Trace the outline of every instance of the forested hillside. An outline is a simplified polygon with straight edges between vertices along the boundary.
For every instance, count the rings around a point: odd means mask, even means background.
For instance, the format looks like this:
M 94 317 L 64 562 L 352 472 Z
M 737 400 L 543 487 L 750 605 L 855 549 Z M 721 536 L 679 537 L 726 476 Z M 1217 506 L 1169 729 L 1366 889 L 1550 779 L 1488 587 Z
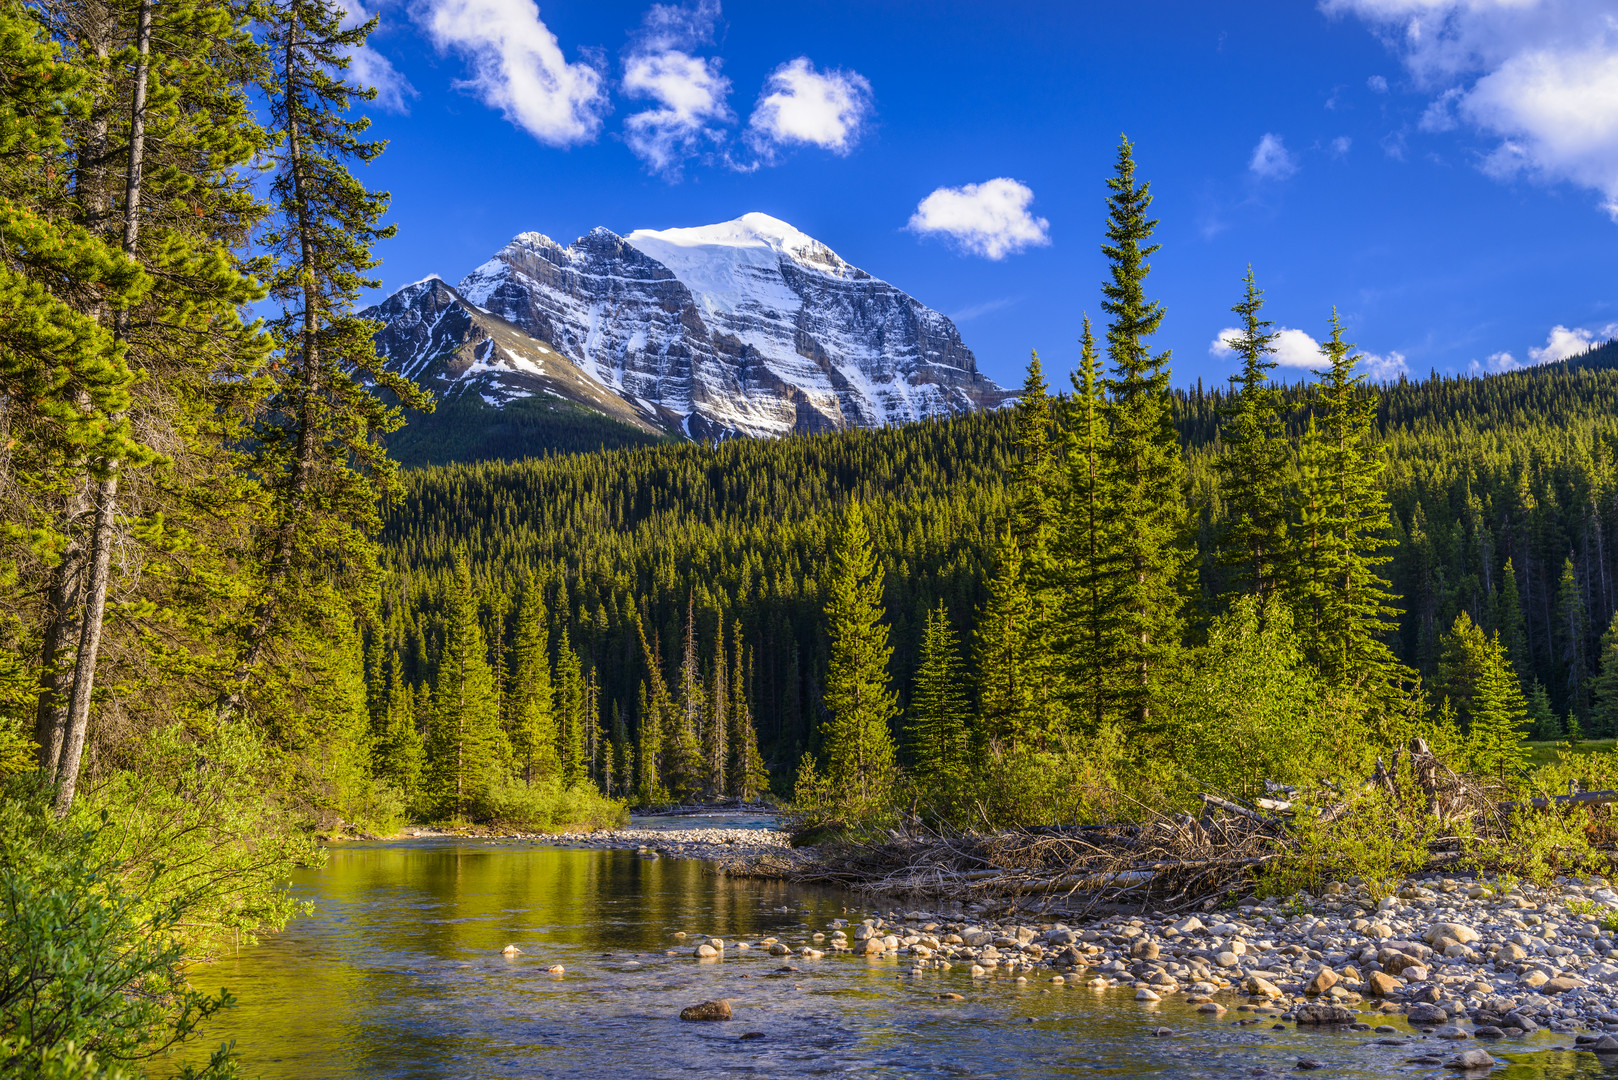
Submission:
M 491 661 L 498 666 L 514 635 L 517 604 L 528 589 L 541 589 L 554 637 L 564 631 L 601 686 L 603 718 L 616 709 L 632 731 L 646 665 L 633 618 L 637 611 L 673 679 L 690 605 L 703 669 L 709 667 L 720 630 L 737 621 L 753 660 L 748 687 L 765 755 L 779 776 L 816 744 L 828 648 L 823 614 L 828 550 L 847 501 L 862 502 L 876 550 L 887 572 L 884 600 L 895 651 L 890 669 L 907 701 L 928 612 L 942 599 L 960 641 L 972 642 L 995 562 L 996 539 L 1011 517 L 1009 485 L 1018 456 L 1015 414 L 1010 410 L 881 430 L 702 446 L 673 445 L 500 464 L 455 465 L 407 473 L 405 498 L 387 518 L 382 541 L 392 574 L 370 650 L 373 686 L 388 679 L 386 656 L 396 649 L 407 684 L 432 682 L 453 556 L 459 550 L 473 569 Z M 1573 711 L 1588 732 L 1613 726 L 1592 695 L 1605 628 L 1618 602 L 1618 346 L 1609 344 L 1573 361 L 1483 378 L 1432 377 L 1377 389 L 1376 419 L 1390 464 L 1382 479 L 1392 506 L 1388 571 L 1401 613 L 1393 652 L 1420 672 L 1429 689 L 1442 684 L 1440 639 L 1463 611 L 1488 633 L 1499 629 L 1529 691 L 1539 682 L 1557 715 Z M 1226 518 L 1213 468 L 1227 392 L 1197 389 L 1173 396 L 1174 422 L 1185 447 L 1200 550 L 1197 625 L 1222 609 L 1229 571 L 1212 556 Z M 1306 388 L 1293 386 L 1279 394 L 1294 435 L 1306 424 Z

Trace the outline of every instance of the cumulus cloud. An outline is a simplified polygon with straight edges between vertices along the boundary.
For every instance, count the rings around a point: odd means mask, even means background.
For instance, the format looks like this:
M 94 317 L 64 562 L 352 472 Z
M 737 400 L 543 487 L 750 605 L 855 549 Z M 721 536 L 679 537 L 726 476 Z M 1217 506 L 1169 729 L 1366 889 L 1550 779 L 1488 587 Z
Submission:
M 1275 332 L 1272 358 L 1280 368 L 1317 371 L 1329 365 L 1321 350 L 1320 343 L 1305 331 L 1282 327 Z M 1405 357 L 1397 351 L 1382 355 L 1359 352 L 1359 369 L 1374 381 L 1392 381 L 1409 372 Z M 1209 347 L 1210 355 L 1227 360 L 1236 355 L 1235 344 L 1243 334 L 1238 328 L 1228 328 L 1219 332 Z
M 873 105 L 870 83 L 857 72 L 828 69 L 818 72 L 807 57 L 798 57 L 773 71 L 749 120 L 749 140 L 758 151 L 768 154 L 778 147 L 799 144 L 813 145 L 846 155 L 856 143 Z
M 1048 220 L 1030 215 L 1028 208 L 1035 195 L 1030 188 L 1014 179 L 999 177 L 977 184 L 967 184 L 957 188 L 940 187 L 922 200 L 909 221 L 908 228 L 920 234 L 940 234 L 950 238 L 968 252 L 996 261 L 1030 247 L 1049 245 Z
M 594 140 L 608 103 L 600 72 L 585 62 L 568 63 L 554 34 L 541 22 L 539 8 L 530 0 L 422 0 L 416 16 L 436 47 L 463 56 L 473 75 L 456 83 L 540 141 L 558 147 Z
M 1384 76 L 1378 75 L 1372 75 L 1367 80 L 1367 86 L 1372 92 L 1379 93 L 1387 93 L 1389 88 L 1388 82 Z
M 727 103 L 731 83 L 720 73 L 720 60 L 693 55 L 697 47 L 710 42 L 719 11 L 718 3 L 704 2 L 694 9 L 654 4 L 625 59 L 622 86 L 628 97 L 655 101 L 655 107 L 627 116 L 624 127 L 626 144 L 655 172 L 677 178 L 684 161 L 725 140 L 725 126 L 734 119 Z
M 387 57 L 379 52 L 370 43 L 359 47 L 345 50 L 348 66 L 343 80 L 352 85 L 375 90 L 374 106 L 385 111 L 403 114 L 408 112 L 408 100 L 418 95 L 417 91 Z M 363 24 L 372 17 L 359 0 L 337 0 L 343 12 L 341 26 L 346 29 Z
M 1618 336 L 1618 323 L 1612 323 L 1598 330 L 1579 328 L 1570 329 L 1560 324 L 1553 327 L 1547 337 L 1545 345 L 1540 347 L 1530 347 L 1527 351 L 1532 364 L 1543 364 L 1564 360 L 1583 353 L 1594 345 Z
M 1333 139 L 1330 144 L 1330 148 L 1333 156 L 1338 157 L 1346 156 L 1349 152 L 1352 146 L 1352 139 L 1348 136 L 1340 136 Z
M 1281 136 L 1267 132 L 1260 140 L 1253 152 L 1249 165 L 1249 170 L 1260 178 L 1272 180 L 1283 180 L 1295 174 L 1298 170 L 1297 160 L 1285 147 Z
M 1618 222 L 1618 13 L 1610 0 L 1321 0 L 1322 11 L 1360 16 L 1398 54 L 1419 85 L 1435 97 L 1421 125 L 1430 132 L 1464 124 L 1495 141 L 1493 148 L 1480 162 L 1485 172 L 1498 178 L 1526 177 L 1545 182 L 1569 182 L 1596 192 L 1604 209 Z

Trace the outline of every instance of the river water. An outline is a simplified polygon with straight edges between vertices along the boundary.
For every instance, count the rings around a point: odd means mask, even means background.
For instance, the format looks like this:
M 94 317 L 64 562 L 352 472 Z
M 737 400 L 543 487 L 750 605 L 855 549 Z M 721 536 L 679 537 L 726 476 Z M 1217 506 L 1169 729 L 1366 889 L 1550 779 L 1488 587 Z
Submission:
M 300 872 L 291 887 L 315 909 L 283 933 L 194 973 L 197 986 L 231 988 L 241 1004 L 205 1031 L 203 1043 L 235 1039 L 249 1077 L 292 1078 L 717 1077 L 1373 1077 L 1459 1075 L 1405 1062 L 1423 1050 L 1453 1056 L 1455 1046 L 1419 1038 L 1406 1047 L 1378 1047 L 1371 1032 L 1302 1033 L 1234 1023 L 1250 1015 L 1233 1009 L 1219 1022 L 1168 1001 L 1146 1008 L 1124 988 L 1104 992 L 1043 981 L 972 980 L 962 966 L 911 978 L 906 961 L 840 957 L 811 961 L 729 951 L 723 961 L 696 961 L 674 931 L 753 941 L 772 935 L 796 944 L 837 917 L 863 918 L 869 908 L 850 895 L 720 877 L 698 860 L 646 859 L 632 852 L 560 849 L 523 841 L 419 840 L 335 845 L 324 868 Z M 1618 1066 L 1572 1050 L 1572 1038 L 1545 1034 L 1492 1048 L 1510 1066 L 1493 1071 L 1493 1080 L 1616 1076 Z M 736 1018 L 727 1023 L 680 1022 L 681 1007 L 720 996 L 732 1000 Z M 1319 1072 L 1296 1072 L 1303 1055 L 1324 1063 Z M 517 944 L 524 954 L 508 960 L 500 949 Z

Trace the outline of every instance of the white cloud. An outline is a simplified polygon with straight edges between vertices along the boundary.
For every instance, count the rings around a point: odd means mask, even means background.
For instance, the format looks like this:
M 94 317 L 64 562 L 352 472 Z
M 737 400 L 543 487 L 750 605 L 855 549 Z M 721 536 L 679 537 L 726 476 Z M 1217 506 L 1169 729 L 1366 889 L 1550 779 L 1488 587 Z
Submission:
M 540 19 L 540 11 L 531 0 L 422 0 L 416 15 L 436 47 L 465 57 L 473 77 L 456 83 L 542 142 L 560 147 L 595 139 L 608 103 L 599 71 L 584 62 L 567 62 L 555 36 Z
M 625 120 L 625 143 L 655 171 L 676 178 L 684 161 L 725 139 L 724 126 L 734 120 L 727 103 L 731 83 L 720 73 L 720 60 L 692 55 L 696 47 L 710 41 L 719 10 L 717 3 L 705 2 L 693 9 L 654 4 L 625 60 L 623 89 L 631 98 L 650 98 L 658 107 L 635 113 Z
M 1480 160 L 1484 171 L 1498 178 L 1524 176 L 1544 182 L 1569 182 L 1596 192 L 1604 209 L 1618 222 L 1618 11 L 1610 0 L 1320 0 L 1327 14 L 1354 14 L 1367 21 L 1390 48 L 1397 52 L 1419 85 L 1436 95 L 1421 124 L 1426 131 L 1443 131 L 1462 123 L 1495 141 L 1493 150 Z
M 1376 93 L 1387 93 L 1389 88 L 1388 83 L 1385 77 L 1380 75 L 1372 75 L 1367 80 L 1367 87 L 1372 91 Z
M 1598 330 L 1579 328 L 1570 329 L 1560 324 L 1553 327 L 1547 337 L 1546 344 L 1541 347 L 1530 347 L 1527 351 L 1532 363 L 1537 365 L 1564 360 L 1583 353 L 1594 345 L 1618 336 L 1618 323 L 1612 323 Z
M 1322 352 L 1319 342 L 1305 331 L 1283 327 L 1277 330 L 1272 345 L 1274 352 L 1272 358 L 1280 368 L 1318 371 L 1328 366 L 1328 360 Z M 1384 356 L 1370 353 L 1359 353 L 1359 370 L 1375 381 L 1392 381 L 1408 373 L 1405 357 L 1399 352 L 1391 352 Z M 1242 332 L 1236 328 L 1228 328 L 1219 332 L 1209 348 L 1210 355 L 1224 359 L 1236 356 L 1234 343 L 1240 339 Z
M 1351 148 L 1352 144 L 1352 139 L 1348 136 L 1340 136 L 1333 139 L 1330 145 L 1331 153 L 1337 157 L 1342 157 L 1347 155 Z
M 1035 196 L 1030 188 L 1010 178 L 1000 177 L 977 184 L 967 184 L 958 188 L 941 187 L 923 199 L 909 221 L 908 228 L 920 234 L 942 234 L 951 238 L 968 252 L 996 260 L 1030 247 L 1049 245 L 1048 220 L 1031 216 L 1027 208 Z
M 759 152 L 769 154 L 775 147 L 805 143 L 846 155 L 855 145 L 873 106 L 869 81 L 855 72 L 830 69 L 818 72 L 808 58 L 800 57 L 778 67 L 769 78 L 749 121 L 749 139 Z
M 393 65 L 389 59 L 368 43 L 359 47 L 344 50 L 349 61 L 344 80 L 352 85 L 375 90 L 374 106 L 385 111 L 403 114 L 408 112 L 408 100 L 418 95 L 417 91 Z M 363 24 L 371 18 L 373 13 L 367 12 L 360 0 L 337 0 L 343 12 L 341 26 L 347 29 Z
M 1283 180 L 1298 172 L 1298 165 L 1294 157 L 1285 147 L 1281 136 L 1271 133 L 1266 133 L 1256 146 L 1249 163 L 1249 169 L 1256 175 L 1264 179 Z

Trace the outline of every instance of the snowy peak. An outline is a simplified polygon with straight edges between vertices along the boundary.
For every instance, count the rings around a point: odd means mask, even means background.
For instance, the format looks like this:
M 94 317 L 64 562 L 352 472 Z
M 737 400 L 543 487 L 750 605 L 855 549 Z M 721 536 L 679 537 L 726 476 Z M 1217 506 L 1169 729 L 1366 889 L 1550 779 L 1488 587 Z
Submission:
M 613 394 L 638 417 L 678 436 L 709 438 L 876 426 L 997 406 L 1012 395 L 983 377 L 950 319 L 842 259 L 826 245 L 769 214 L 748 213 L 732 221 L 696 227 L 618 233 L 598 227 L 565 248 L 541 232 L 522 232 L 453 288 L 416 283 L 377 308 L 393 333 L 388 358 L 420 369 L 438 347 L 419 327 L 438 316 L 448 296 L 473 316 L 479 335 L 506 348 L 504 326 L 576 368 L 587 388 Z M 460 349 L 454 380 L 485 380 L 506 388 L 482 395 L 491 406 L 532 386 L 514 381 L 519 362 L 496 359 L 492 343 L 478 353 Z M 527 347 L 520 351 L 550 372 L 556 363 Z

